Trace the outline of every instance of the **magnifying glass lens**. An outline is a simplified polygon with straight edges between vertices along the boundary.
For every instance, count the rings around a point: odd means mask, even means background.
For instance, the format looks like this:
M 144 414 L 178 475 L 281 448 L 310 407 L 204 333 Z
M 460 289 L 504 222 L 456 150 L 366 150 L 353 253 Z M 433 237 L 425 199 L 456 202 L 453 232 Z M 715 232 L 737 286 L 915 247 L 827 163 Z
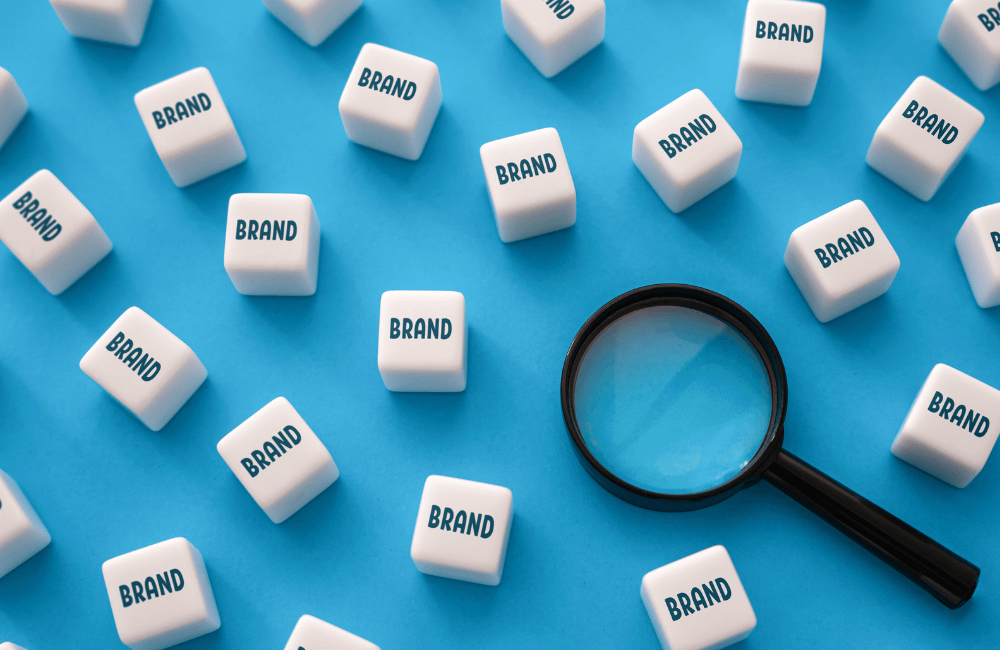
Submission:
M 732 325 L 706 312 L 682 306 L 653 305 L 641 308 L 616 319 L 595 337 L 581 360 L 575 383 L 574 411 L 584 442 L 595 459 L 620 479 L 636 487 L 662 494 L 693 494 L 719 487 L 739 474 L 757 454 L 768 431 L 772 413 L 771 387 L 765 364 L 751 342 Z

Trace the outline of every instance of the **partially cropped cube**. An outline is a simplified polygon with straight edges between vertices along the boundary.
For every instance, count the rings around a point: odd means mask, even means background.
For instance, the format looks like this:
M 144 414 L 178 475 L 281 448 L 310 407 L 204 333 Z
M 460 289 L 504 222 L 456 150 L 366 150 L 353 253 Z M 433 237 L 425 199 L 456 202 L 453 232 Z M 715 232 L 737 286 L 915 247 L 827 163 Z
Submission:
M 135 95 L 135 103 L 156 151 L 174 183 L 181 188 L 242 163 L 246 157 L 244 148 L 212 76 L 206 68 L 199 67 L 145 89 Z
M 152 4 L 152 0 L 49 0 L 66 30 L 73 36 L 120 45 L 135 47 L 141 43 Z
M 929 78 L 921 76 L 914 81 L 877 129 L 867 154 L 867 162 L 874 169 L 922 201 L 929 201 L 958 164 L 984 122 L 984 114 Z
M 504 487 L 449 477 L 431 475 L 425 482 L 411 548 L 411 556 L 418 570 L 426 574 L 494 586 L 501 580 L 513 515 L 511 490 Z
M 467 373 L 467 331 L 464 295 L 451 291 L 386 291 L 381 298 L 378 346 L 378 368 L 387 390 L 403 392 L 459 392 L 465 390 Z
M 281 22 L 310 46 L 318 46 L 324 41 L 361 6 L 363 0 L 262 0 L 265 7 Z
M 633 161 L 671 211 L 681 212 L 735 178 L 742 152 L 742 141 L 702 91 L 695 89 L 683 95 L 641 122 L 635 127 L 632 151 Z
M 409 160 L 417 160 L 421 155 L 439 111 L 442 101 L 442 93 L 438 67 L 431 61 L 368 42 L 362 49 L 347 82 L 339 103 L 339 110 L 347 136 L 353 142 Z
M 939 42 L 973 83 L 982 91 L 986 91 L 1000 82 L 1000 3 L 995 0 L 955 0 L 950 4 L 938 36 Z
M 28 110 L 28 104 L 26 98 L 13 77 L 7 70 L 0 68 L 0 149 L 5 144 L 7 140 L 21 122 Z
M 4 472 L 0 470 L 0 579 L 45 548 L 51 541 L 51 536 L 25 496 L 14 480 Z
M 511 242 L 563 229 L 574 225 L 576 218 L 576 195 L 575 188 L 558 132 L 553 128 L 546 128 L 486 143 L 482 146 L 480 152 L 492 206 L 501 241 Z
M 80 368 L 150 429 L 158 431 L 174 416 L 206 379 L 207 371 L 191 348 L 138 307 L 131 307 L 121 316 L 86 354 L 80 362 Z
M 303 615 L 297 623 L 286 645 L 284 650 L 379 650 L 378 646 L 370 642 L 331 624 L 309 615 Z
M 544 77 L 553 77 L 602 43 L 605 33 L 606 8 L 604 0 L 501 0 L 502 19 L 506 33 Z
M 826 11 L 825 6 L 817 3 L 786 0 L 754 0 L 748 3 L 743 33 L 735 95 L 744 100 L 799 106 L 806 106 L 811 102 L 820 73 L 822 61 Z
M 26 650 L 20 646 L 14 644 L 10 642 L 0 643 L 0 650 Z
M 976 209 L 969 215 L 956 237 L 956 247 L 975 298 L 980 307 L 989 308 L 1000 305 L 1000 203 Z
M 970 376 L 944 364 L 938 364 L 932 370 L 912 406 L 890 449 L 895 456 L 957 488 L 964 488 L 977 476 L 984 466 L 998 438 L 1000 411 L 1000 391 Z
M 320 239 L 320 224 L 312 200 L 307 195 L 291 194 L 236 194 L 231 197 L 229 204 L 224 261 L 225 269 L 238 292 L 248 295 L 290 296 L 308 296 L 316 293 Z
M 59 294 L 74 283 L 112 250 L 112 243 L 91 213 L 49 170 L 40 170 L 0 202 L 0 239 L 42 284 L 51 294 Z
M 842 315 L 884 294 L 890 286 L 900 266 L 899 258 L 870 211 L 862 201 L 856 200 L 802 225 L 791 234 L 784 257 L 786 267 L 817 319 L 824 323 Z
M 108 560 L 103 565 L 103 574 L 120 641 L 133 650 L 162 650 L 217 630 L 221 624 L 219 614 L 202 555 L 187 539 L 174 538 Z
M 274 523 L 281 523 L 334 483 L 339 476 L 339 472 L 328 450 L 287 399 L 280 397 L 272 401 L 219 441 L 217 449 L 223 459 L 257 503 Z

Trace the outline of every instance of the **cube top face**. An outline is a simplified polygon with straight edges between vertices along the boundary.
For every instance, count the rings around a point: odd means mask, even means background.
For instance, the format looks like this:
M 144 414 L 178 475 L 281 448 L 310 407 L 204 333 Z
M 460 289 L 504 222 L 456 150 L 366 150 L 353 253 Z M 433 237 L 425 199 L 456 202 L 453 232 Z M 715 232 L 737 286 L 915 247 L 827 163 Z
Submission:
M 299 650 L 303 648 L 307 650 L 379 650 L 378 646 L 370 642 L 331 624 L 309 615 L 304 615 L 298 621 L 284 650 Z
M 969 215 L 956 238 L 956 246 L 979 307 L 989 308 L 1000 304 L 1000 203 L 975 210 Z
M 606 11 L 605 0 L 521 0 L 502 0 L 508 9 L 514 12 L 542 47 L 551 47 L 556 45 L 562 40 L 571 36 L 583 24 L 597 16 L 603 16 Z
M 0 579 L 51 543 L 51 537 L 44 525 L 14 480 L 4 472 L 0 470 Z
M 433 575 L 490 585 L 500 583 L 512 518 L 512 492 L 504 487 L 460 479 L 432 475 L 426 480 L 420 504 L 410 555 L 420 571 Z
M 821 67 L 825 26 L 826 9 L 823 4 L 785 0 L 756 0 L 748 3 L 741 47 L 740 65 L 779 71 L 796 72 L 818 76 Z
M 355 116 L 395 130 L 412 131 L 416 129 L 426 103 L 432 100 L 436 89 L 439 95 L 440 79 L 437 65 L 428 60 L 372 43 L 363 46 L 345 87 L 339 103 L 341 115 Z
M 378 367 L 389 390 L 420 392 L 457 392 L 465 389 L 466 375 L 467 333 L 465 299 L 461 293 L 450 291 L 386 291 L 381 297 L 378 349 Z
M 339 474 L 328 450 L 284 396 L 272 401 L 224 437 L 216 446 L 223 459 L 257 503 L 270 515 L 274 507 L 316 476 L 332 467 L 334 481 Z M 283 511 L 281 521 L 292 513 Z M 321 489 L 328 487 L 330 480 Z
M 894 277 L 900 266 L 900 260 L 870 211 L 862 201 L 855 200 L 799 227 L 791 235 L 788 248 L 798 253 L 812 282 L 826 300 L 836 301 L 857 290 L 876 278 L 888 275 Z
M 742 143 L 734 131 L 702 91 L 695 89 L 683 95 L 639 123 L 635 129 L 635 139 L 652 154 L 657 169 L 675 185 L 684 186 L 712 171 L 723 161 L 742 152 Z
M 197 549 L 184 538 L 174 538 L 105 561 L 102 568 L 107 591 L 119 636 L 123 643 L 134 650 L 160 650 L 218 629 L 220 625 L 219 615 L 203 559 Z
M 705 650 L 725 647 L 746 638 L 756 626 L 756 617 L 746 593 L 728 553 L 723 546 L 717 545 L 649 572 L 642 579 L 641 596 L 664 650 Z
M 224 264 L 227 271 L 263 271 L 294 271 L 302 269 L 309 252 L 311 238 L 319 233 L 313 233 L 315 209 L 309 196 L 297 194 L 235 194 L 230 198 L 227 225 Z
M 996 442 L 1000 428 L 1000 391 L 943 363 L 934 367 L 917 396 L 892 446 L 892 454 L 958 488 L 967 486 L 984 466 Z

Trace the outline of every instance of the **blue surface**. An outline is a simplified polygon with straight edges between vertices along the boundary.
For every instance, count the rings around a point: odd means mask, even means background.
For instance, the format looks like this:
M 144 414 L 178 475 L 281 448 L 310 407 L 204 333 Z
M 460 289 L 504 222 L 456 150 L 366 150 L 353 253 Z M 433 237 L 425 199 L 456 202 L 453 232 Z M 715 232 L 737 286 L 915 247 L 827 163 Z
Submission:
M 813 104 L 805 110 L 743 103 L 733 97 L 744 3 L 638 1 L 611 4 L 605 44 L 551 81 L 542 78 L 503 33 L 498 2 L 370 1 L 323 46 L 311 50 L 254 1 L 159 0 L 137 51 L 80 41 L 66 34 L 47 2 L 8 0 L 0 6 L 0 64 L 12 72 L 32 104 L 28 118 L 0 154 L 0 195 L 42 167 L 51 169 L 92 211 L 116 245 L 112 255 L 58 298 L 50 296 L 8 251 L 0 253 L 0 466 L 17 480 L 53 534 L 52 546 L 0 581 L 0 636 L 31 649 L 120 647 L 99 568 L 106 559 L 173 536 L 188 537 L 204 554 L 223 620 L 222 629 L 184 648 L 281 648 L 300 614 L 312 614 L 392 648 L 657 648 L 657 641 L 638 594 L 643 573 L 716 543 L 728 547 L 758 615 L 758 627 L 742 648 L 998 647 L 1000 460 L 994 457 L 966 490 L 955 489 L 892 457 L 888 448 L 924 378 L 939 361 L 1000 387 L 1000 312 L 976 307 L 955 250 L 954 237 L 969 211 L 1000 200 L 1000 88 L 980 94 L 935 42 L 947 1 L 831 0 L 823 68 Z M 711 509 L 675 515 L 644 511 L 606 494 L 578 464 L 564 430 L 557 389 L 563 357 L 576 330 L 600 305 L 624 291 L 654 282 L 688 282 L 719 291 L 742 303 L 765 324 L 784 356 L 790 389 L 785 445 L 793 452 L 981 566 L 982 580 L 974 600 L 957 612 L 947 608 L 767 484 L 756 486 Z M 824 326 L 816 321 L 781 263 L 787 239 L 794 227 L 859 197 L 868 204 L 901 258 L 902 268 L 887 295 Z M 323 227 L 318 294 L 306 299 L 248 298 L 235 292 L 222 266 L 227 200 L 234 192 L 302 192 L 313 197 Z M 496 483 L 513 489 L 515 515 L 503 581 L 493 588 L 423 576 L 408 555 L 423 480 L 431 472 Z M 210 379 L 158 434 L 145 429 L 78 369 L 78 360 L 115 318 L 135 304 L 191 345 L 207 367 Z M 440 65 L 445 102 L 421 160 L 414 164 L 355 146 L 345 139 L 336 101 L 361 45 L 369 40 L 428 58 Z M 704 90 L 741 137 L 745 149 L 736 181 L 677 217 L 663 205 L 630 160 L 632 130 L 639 121 L 694 86 Z M 215 443 L 278 394 L 287 397 L 330 449 L 343 474 L 335 485 L 282 525 L 271 524 L 216 454 Z M 922 204 L 865 166 L 864 155 L 877 125 L 916 75 L 928 75 L 985 112 L 986 122 L 963 162 L 931 202 Z M 466 294 L 470 327 L 468 390 L 459 394 L 393 394 L 384 389 L 375 365 L 379 296 L 388 289 L 450 289 Z M 172 186 L 132 104 L 134 92 L 200 64 L 210 68 L 249 154 L 246 164 L 184 190 Z M 485 142 L 549 125 L 560 131 L 578 193 L 578 223 L 570 230 L 511 245 L 499 242 L 477 152 Z

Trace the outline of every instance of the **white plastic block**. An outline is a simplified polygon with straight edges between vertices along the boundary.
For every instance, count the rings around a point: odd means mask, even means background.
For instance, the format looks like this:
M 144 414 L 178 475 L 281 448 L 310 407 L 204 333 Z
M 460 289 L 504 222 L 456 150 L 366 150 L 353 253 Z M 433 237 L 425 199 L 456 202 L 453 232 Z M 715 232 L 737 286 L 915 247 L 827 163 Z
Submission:
M 281 22 L 309 45 L 314 47 L 321 44 L 361 6 L 363 0 L 262 0 L 265 7 Z
M 734 644 L 748 637 L 756 625 L 756 616 L 727 550 L 722 545 L 717 545 L 648 572 L 641 580 L 641 597 L 664 650 L 714 650 Z
M 556 75 L 599 45 L 604 40 L 606 9 L 604 0 L 501 0 L 502 19 L 506 33 L 543 76 L 549 78 Z
M 958 164 L 984 122 L 984 114 L 929 78 L 921 76 L 914 81 L 877 129 L 867 154 L 867 162 L 874 169 L 922 201 L 929 201 Z
M 199 67 L 144 89 L 135 95 L 135 103 L 155 149 L 174 183 L 181 188 L 242 163 L 247 157 L 232 120 L 210 73 L 205 67 Z
M 492 205 L 501 241 L 511 242 L 563 229 L 574 225 L 576 218 L 576 191 L 558 132 L 553 128 L 546 128 L 486 143 L 482 146 L 480 152 Z
M 312 616 L 304 615 L 298 621 L 284 650 L 379 650 L 378 646 L 370 642 L 333 625 Z
M 961 228 L 956 238 L 956 246 L 966 274 L 976 300 L 980 307 L 988 308 L 1000 305 L 1000 203 L 976 209 L 969 216 Z
M 174 416 L 206 379 L 207 371 L 190 347 L 138 307 L 131 307 L 123 313 L 85 355 L 80 362 L 80 368 L 150 429 L 158 431 Z
M 512 492 L 505 487 L 448 477 L 432 475 L 425 482 L 411 548 L 411 556 L 418 570 L 426 574 L 494 586 L 501 580 L 512 519 Z
M 108 560 L 103 565 L 103 574 L 119 637 L 124 644 L 133 650 L 161 650 L 217 630 L 222 625 L 202 555 L 189 541 L 183 538 L 174 538 Z
M 51 542 L 51 536 L 21 490 L 10 476 L 0 470 L 0 579 L 35 555 Z
M 320 239 L 320 225 L 312 200 L 307 195 L 293 194 L 236 194 L 231 197 L 229 204 L 224 257 L 224 267 L 238 292 L 248 295 L 292 296 L 307 296 L 316 293 Z
M 218 442 L 217 450 L 226 463 L 257 503 L 274 523 L 281 523 L 335 482 L 339 476 L 339 472 L 328 450 L 285 397 L 277 397 Z
M 26 650 L 20 646 L 14 644 L 10 642 L 0 643 L 0 650 Z
M 11 74 L 5 68 L 0 68 L 0 149 L 4 145 L 26 114 L 28 109 L 27 99 Z
M 945 364 L 938 364 L 932 370 L 916 398 L 891 447 L 892 453 L 902 460 L 958 488 L 965 488 L 983 468 L 997 440 L 1000 411 L 1000 391 Z
M 784 0 L 751 0 L 747 6 L 736 87 L 736 97 L 745 100 L 799 106 L 805 106 L 811 103 L 821 69 L 826 15 L 825 6 L 819 3 Z
M 995 0 L 954 0 L 949 7 L 939 32 L 938 38 L 940 43 L 974 84 L 981 90 L 988 90 L 1000 81 L 1000 3 Z
M 410 160 L 417 160 L 421 155 L 442 103 L 442 93 L 438 67 L 430 61 L 369 42 L 363 46 L 339 101 L 339 111 L 348 138 L 358 144 Z
M 59 294 L 70 286 L 108 254 L 112 249 L 112 243 L 93 216 L 79 200 L 49 170 L 40 170 L 0 202 L 0 239 L 52 294 Z
M 784 262 L 790 274 L 818 320 L 824 323 L 840 316 L 884 294 L 890 286 L 900 266 L 899 258 L 870 211 L 862 201 L 855 200 L 801 226 L 791 234 L 784 256 Z
M 409 392 L 460 392 L 466 389 L 467 367 L 467 328 L 464 295 L 451 291 L 386 291 L 381 297 L 378 349 L 378 367 L 386 388 L 392 391 Z
M 683 95 L 638 124 L 634 132 L 632 153 L 633 161 L 671 211 L 678 213 L 705 197 L 734 178 L 738 169 L 743 143 L 702 91 L 695 89 Z
M 49 0 L 52 6 L 66 30 L 73 36 L 127 46 L 136 47 L 141 43 L 152 4 L 152 0 Z

